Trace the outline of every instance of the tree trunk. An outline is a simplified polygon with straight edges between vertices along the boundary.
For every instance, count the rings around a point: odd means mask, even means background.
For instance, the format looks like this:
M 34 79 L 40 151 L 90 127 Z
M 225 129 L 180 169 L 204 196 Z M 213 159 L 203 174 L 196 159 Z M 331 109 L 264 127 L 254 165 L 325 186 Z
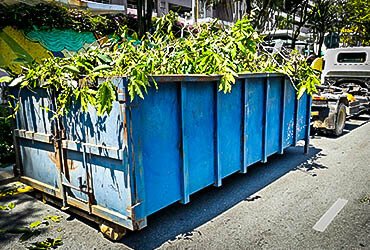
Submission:
M 153 0 L 137 0 L 137 8 L 138 28 L 138 32 L 139 36 L 142 36 L 151 28 L 152 22 Z
M 319 36 L 319 42 L 318 46 L 319 44 L 318 50 L 318 54 L 316 54 L 320 57 L 321 55 L 323 42 L 324 42 L 325 35 L 324 33 L 320 33 Z
M 273 11 L 271 4 L 273 2 L 270 0 L 263 0 L 263 2 L 261 8 L 257 17 L 254 21 L 254 26 L 255 26 L 257 30 L 264 31 L 266 24 L 270 15 L 271 11 Z
M 252 8 L 252 0 L 246 0 L 246 14 L 249 15 L 251 14 Z
M 151 0 L 146 0 L 147 2 L 146 6 L 147 6 L 146 10 L 145 31 L 145 32 L 150 30 L 150 29 L 152 25 L 152 19 L 153 5 L 153 1 Z
M 293 19 L 293 30 L 292 45 L 292 49 L 295 49 L 296 45 L 296 42 L 300 34 L 300 31 L 303 26 L 307 23 L 308 19 L 308 0 L 305 0 L 304 2 L 303 0 L 299 8 L 300 15 L 299 16 L 300 20 L 299 21 L 296 25 L 294 24 L 295 16 L 296 12 L 294 12 Z M 296 26 L 296 30 L 295 28 Z
M 239 13 L 236 13 L 237 9 L 236 9 L 234 4 L 235 2 L 239 2 L 241 1 L 231 0 L 219 0 L 214 6 L 214 13 L 213 17 L 217 18 L 224 21 L 228 21 L 231 22 L 236 21 L 237 18 L 233 18 L 235 13 L 235 17 L 242 16 L 245 14 L 250 15 L 252 10 L 252 0 L 246 0 L 245 2 L 245 6 L 244 8 L 239 10 Z
M 138 32 L 139 36 L 142 36 L 145 32 L 145 23 L 143 17 L 143 11 L 144 7 L 143 4 L 143 0 L 137 0 L 137 10 L 138 26 Z
M 214 6 L 214 17 L 224 21 L 227 21 L 232 22 L 233 20 L 233 12 L 235 11 L 234 7 L 233 2 L 232 0 L 222 0 Z

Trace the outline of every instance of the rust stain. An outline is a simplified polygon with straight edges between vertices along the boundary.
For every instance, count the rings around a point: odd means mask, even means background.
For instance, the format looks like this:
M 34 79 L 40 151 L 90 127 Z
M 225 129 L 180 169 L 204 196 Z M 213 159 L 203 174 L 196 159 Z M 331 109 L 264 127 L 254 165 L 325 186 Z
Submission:
M 125 144 L 127 145 L 128 141 L 128 137 L 127 124 L 127 119 L 125 109 L 126 109 L 126 105 L 123 107 L 121 107 L 121 111 L 123 118 L 123 139 Z
M 69 159 L 67 159 L 67 163 L 68 169 L 73 171 L 73 170 L 77 169 L 77 166 L 74 165 L 74 161 Z
M 56 161 L 57 155 L 57 153 L 55 152 L 49 152 L 48 155 L 49 159 L 55 164 L 58 169 L 60 169 L 60 164 L 57 164 L 57 159 Z M 78 168 L 76 167 L 78 166 L 74 165 L 74 161 L 73 160 L 67 159 L 67 165 L 69 170 L 74 170 Z
M 55 152 L 53 153 L 54 152 L 49 152 L 48 155 L 49 158 L 54 164 L 59 165 L 57 164 L 56 163 L 56 153 Z
M 133 222 L 134 230 L 139 230 L 144 227 L 145 227 L 146 223 L 146 219 L 141 219 L 139 220 L 134 220 Z

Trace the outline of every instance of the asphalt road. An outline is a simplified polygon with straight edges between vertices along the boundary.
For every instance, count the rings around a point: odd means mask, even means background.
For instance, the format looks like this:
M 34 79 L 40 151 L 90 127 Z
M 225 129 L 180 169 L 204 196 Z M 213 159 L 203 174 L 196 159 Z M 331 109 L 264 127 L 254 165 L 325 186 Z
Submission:
M 65 213 L 52 206 L 41 202 L 26 194 L 19 195 L 0 200 L 0 206 L 12 201 L 17 205 L 10 211 L 0 211 L 0 229 L 25 226 L 48 215 L 59 215 L 63 217 L 60 223 L 51 222 L 49 226 L 40 225 L 40 234 L 24 242 L 19 241 L 19 234 L 0 234 L 0 249 L 24 249 L 31 243 L 49 238 L 61 237 L 63 242 L 61 249 L 151 249 L 155 248 L 168 249 L 370 249 L 370 124 L 366 116 L 347 124 L 345 134 L 338 138 L 323 136 L 315 136 L 311 141 L 310 155 L 304 155 L 302 147 L 290 148 L 281 156 L 272 156 L 267 164 L 258 164 L 252 167 L 246 175 L 236 174 L 226 179 L 221 188 L 211 187 L 191 196 L 191 202 L 187 205 L 175 204 L 155 214 L 148 219 L 148 227 L 139 232 L 130 233 L 119 243 L 110 242 L 103 237 L 94 224 Z M 325 228 L 317 231 L 318 220 Z M 342 202 L 342 206 L 338 207 L 338 200 Z

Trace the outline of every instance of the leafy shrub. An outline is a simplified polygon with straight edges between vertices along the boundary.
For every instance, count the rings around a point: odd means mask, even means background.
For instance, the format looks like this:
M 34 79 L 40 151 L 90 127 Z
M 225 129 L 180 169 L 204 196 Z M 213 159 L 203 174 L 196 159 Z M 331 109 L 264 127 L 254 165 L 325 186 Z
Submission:
M 0 108 L 0 166 L 2 166 L 8 164 L 13 163 L 15 158 L 12 133 L 12 122 L 10 118 L 9 119 L 7 118 L 9 114 L 8 108 L 1 105 Z
M 302 56 L 295 52 L 287 54 L 271 54 L 263 50 L 260 44 L 262 39 L 255 31 L 247 18 L 241 19 L 232 26 L 224 26 L 216 21 L 193 26 L 184 26 L 180 29 L 173 29 L 176 22 L 176 15 L 172 13 L 156 20 L 153 31 L 140 38 L 134 33 L 130 32 L 127 26 L 121 27 L 121 41 L 113 40 L 99 47 L 93 47 L 86 51 L 78 53 L 69 58 L 48 58 L 41 64 L 34 64 L 25 69 L 22 75 L 12 81 L 11 86 L 20 83 L 22 87 L 34 88 L 38 87 L 55 89 L 59 92 L 57 116 L 66 113 L 73 102 L 78 102 L 86 112 L 88 103 L 96 107 L 100 114 L 110 112 L 115 95 L 115 91 L 110 79 L 115 76 L 128 76 L 129 82 L 128 89 L 132 101 L 137 95 L 142 99 L 151 85 L 158 87 L 152 76 L 170 74 L 215 74 L 220 75 L 219 90 L 226 93 L 230 92 L 238 74 L 252 72 L 278 72 L 286 74 L 296 85 L 298 92 L 298 97 L 306 91 L 310 94 L 316 91 L 315 85 L 319 83 L 317 75 L 307 64 Z M 97 77 L 103 77 L 108 80 L 102 84 L 97 84 Z

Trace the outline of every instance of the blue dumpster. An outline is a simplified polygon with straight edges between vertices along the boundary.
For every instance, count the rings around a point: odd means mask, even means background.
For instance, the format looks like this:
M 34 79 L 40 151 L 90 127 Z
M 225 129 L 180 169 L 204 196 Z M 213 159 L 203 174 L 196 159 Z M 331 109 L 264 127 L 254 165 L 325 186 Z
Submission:
M 46 194 L 62 206 L 98 221 L 104 220 L 131 230 L 139 230 L 147 225 L 146 217 L 175 202 L 189 203 L 192 194 L 210 185 L 221 186 L 223 178 L 237 172 L 246 173 L 249 166 L 258 162 L 266 162 L 271 155 L 283 153 L 285 148 L 293 146 L 300 140 L 305 140 L 305 150 L 308 151 L 311 97 L 305 94 L 297 101 L 296 92 L 289 79 L 280 74 L 247 74 L 239 76 L 230 94 L 218 92 L 219 77 L 215 76 L 177 75 L 156 77 L 159 89 L 151 88 L 144 100 L 137 98 L 131 103 L 128 98 L 126 78 L 115 78 L 114 82 L 117 87 L 117 97 L 110 115 L 99 116 L 92 107 L 85 113 L 74 107 L 71 112 L 61 119 L 52 119 L 53 115 L 45 106 L 53 107 L 55 103 L 52 96 L 44 90 L 31 91 L 21 90 L 20 109 L 17 115 L 15 132 L 18 163 L 21 174 L 21 180 Z

